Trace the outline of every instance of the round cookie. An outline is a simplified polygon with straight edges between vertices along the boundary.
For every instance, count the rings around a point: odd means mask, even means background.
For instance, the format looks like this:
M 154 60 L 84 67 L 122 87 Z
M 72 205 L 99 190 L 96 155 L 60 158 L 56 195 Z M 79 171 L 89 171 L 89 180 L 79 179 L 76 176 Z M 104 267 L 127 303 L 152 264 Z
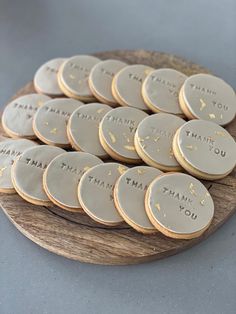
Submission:
M 112 109 L 108 105 L 97 103 L 91 103 L 81 107 L 74 111 L 70 118 L 68 122 L 67 128 L 67 132 L 69 140 L 73 148 L 79 151 L 82 151 L 90 153 L 102 158 L 108 157 L 107 153 L 103 148 L 100 142 L 99 137 L 99 124 L 106 113 Z
M 114 75 L 127 65 L 127 64 L 121 61 L 112 59 L 108 59 L 108 60 L 101 61 L 94 66 L 91 71 L 89 76 L 89 80 L 88 80 L 90 88 L 95 97 L 100 101 L 113 107 L 117 105 L 117 102 L 113 96 L 111 90 L 112 82 Z
M 236 97 L 233 88 L 220 78 L 207 74 L 195 74 L 197 75 L 190 76 L 184 83 L 180 91 L 179 98 L 179 102 L 182 109 L 186 116 L 190 119 L 199 119 L 211 121 L 223 126 L 231 122 L 235 118 L 236 112 Z
M 10 102 L 5 108 L 3 112 L 2 119 L 2 125 L 5 132 L 11 137 L 16 138 L 20 138 L 35 139 L 36 137 L 32 127 L 32 123 L 33 117 L 40 106 L 41 106 L 51 98 L 45 95 L 35 94 L 28 94 L 17 98 Z
M 173 140 L 173 151 L 176 158 L 183 168 L 191 174 L 199 178 L 204 179 L 213 180 L 222 178 L 228 175 L 232 171 L 235 166 L 236 160 L 236 143 L 232 136 L 222 127 L 212 122 L 201 120 L 191 120 L 183 125 L 176 133 Z
M 65 152 L 63 149 L 57 147 L 45 145 L 40 145 L 35 147 L 30 148 L 23 152 L 19 159 L 15 160 L 15 161 L 12 167 L 11 174 L 13 185 L 18 194 L 24 199 L 29 202 L 36 205 L 48 206 L 53 205 L 49 199 L 43 189 L 43 174 L 48 165 L 52 159 L 56 157 L 56 156 Z
M 129 168 L 117 163 L 105 163 L 96 166 L 87 171 L 82 177 L 79 184 L 78 189 L 78 193 L 79 201 L 81 205 L 84 210 L 91 218 L 100 223 L 111 226 L 121 223 L 123 219 L 120 215 L 115 206 L 113 196 L 113 191 L 115 183 L 121 174 Z
M 114 97 L 119 104 L 123 106 L 127 106 L 136 108 L 142 110 L 147 110 L 149 109 L 146 105 L 142 97 L 141 90 L 142 84 L 147 75 L 154 69 L 145 65 L 138 64 L 136 65 L 130 65 L 125 67 L 116 74 L 113 79 L 112 86 L 112 93 Z
M 172 143 L 174 135 L 178 128 L 182 126 L 186 122 L 181 118 L 172 114 L 162 113 L 158 113 L 149 116 L 142 120 L 138 126 L 137 130 L 135 134 L 135 141 L 134 141 L 136 150 L 142 160 L 149 165 L 164 171 L 181 171 L 182 168 L 175 158 L 172 149 Z
M 44 189 L 48 197 L 53 203 L 62 208 L 67 210 L 76 212 L 81 210 L 81 206 L 78 200 L 77 189 L 78 191 L 78 184 L 82 175 L 92 167 L 103 162 L 100 159 L 88 153 L 80 152 L 66 152 L 54 158 L 49 164 L 43 175 L 43 183 Z
M 65 60 L 64 58 L 58 58 L 47 61 L 46 63 L 45 63 L 39 68 L 35 74 L 34 79 L 33 81 L 35 90 L 39 93 L 45 94 L 54 97 L 58 97 L 63 96 L 63 94 L 58 84 L 57 78 L 57 74 L 59 70 L 60 67 Z
M 178 239 L 190 239 L 198 237 L 209 227 L 214 215 L 214 203 L 208 191 L 202 183 L 190 175 L 179 173 L 168 173 L 157 177 L 148 187 L 145 199 L 145 205 L 147 214 L 150 220 L 155 227 L 166 236 Z
M 89 74 L 94 65 L 98 63 L 101 60 L 93 56 L 85 55 L 79 55 L 70 58 L 65 61 L 61 66 L 58 73 L 58 83 L 63 93 L 69 97 L 77 99 L 86 102 L 91 102 L 95 99 L 89 87 L 88 80 Z
M 38 138 L 43 142 L 47 144 L 62 147 L 71 147 L 67 136 L 67 123 L 70 116 L 74 111 L 83 105 L 83 103 L 79 101 L 74 99 L 62 98 L 57 98 L 47 102 L 42 106 L 39 109 L 35 115 L 33 121 L 33 129 Z
M 180 107 L 179 102 L 179 91 L 187 77 L 187 76 L 180 72 L 173 69 L 165 68 L 155 70 L 148 75 L 145 79 L 142 86 L 142 95 L 145 102 L 148 107 L 154 112 L 164 112 L 183 116 L 183 112 Z
M 11 139 L 0 142 L 0 192 L 5 193 L 15 193 L 15 190 L 12 183 L 11 176 L 11 169 L 12 165 L 17 158 L 27 149 L 29 148 L 37 145 L 38 144 L 34 142 L 26 139 Z
M 114 199 L 116 207 L 126 223 L 130 225 L 139 232 L 146 234 L 155 233 L 157 230 L 151 223 L 146 213 L 145 208 L 145 197 L 146 191 L 150 183 L 158 176 L 163 173 L 161 171 L 152 167 L 144 166 L 137 166 L 127 170 L 120 176 L 115 185 L 114 192 Z
M 148 115 L 142 111 L 134 108 L 126 107 L 120 107 L 111 110 L 104 116 L 100 124 L 99 129 L 99 135 L 100 141 L 103 147 L 108 154 L 114 159 L 128 163 L 140 163 L 141 160 L 137 153 L 135 149 L 134 142 L 134 135 L 138 125 Z

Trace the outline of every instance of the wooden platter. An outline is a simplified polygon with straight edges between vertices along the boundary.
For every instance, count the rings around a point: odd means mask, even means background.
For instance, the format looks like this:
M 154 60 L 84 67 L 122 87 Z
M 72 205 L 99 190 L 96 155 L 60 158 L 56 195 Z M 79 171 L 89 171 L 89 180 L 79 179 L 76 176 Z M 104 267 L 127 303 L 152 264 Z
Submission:
M 90 263 L 115 265 L 122 264 L 134 264 L 149 261 L 166 257 L 177 253 L 193 246 L 206 238 L 216 230 L 236 211 L 236 170 L 226 178 L 215 182 L 203 182 L 210 191 L 215 203 L 215 215 L 212 223 L 209 229 L 199 238 L 191 240 L 176 240 L 168 238 L 158 232 L 156 235 L 143 235 L 138 233 L 124 223 L 118 227 L 109 228 L 92 221 L 87 215 L 78 213 L 69 213 L 57 207 L 50 208 L 32 205 L 23 200 L 16 194 L 10 195 L 4 194 L 0 194 L 0 203 L 3 210 L 7 216 L 20 232 L 39 245 L 52 252 L 66 257 L 72 259 Z M 183 72 L 188 75 L 200 72 L 208 72 L 208 70 L 202 67 L 175 56 L 162 53 L 139 50 L 140 51 L 118 51 L 102 52 L 93 54 L 102 59 L 115 58 L 131 64 L 138 63 L 149 65 L 155 68 L 166 67 L 174 68 Z M 13 98 L 29 93 L 35 92 L 31 81 L 15 94 Z M 226 128 L 236 139 L 236 120 Z M 1 141 L 6 136 L 2 130 L 0 130 Z

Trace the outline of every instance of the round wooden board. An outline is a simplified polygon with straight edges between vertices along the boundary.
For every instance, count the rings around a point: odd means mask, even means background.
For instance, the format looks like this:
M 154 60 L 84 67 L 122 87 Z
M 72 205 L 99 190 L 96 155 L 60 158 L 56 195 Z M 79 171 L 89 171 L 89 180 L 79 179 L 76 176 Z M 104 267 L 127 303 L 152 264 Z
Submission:
M 4 194 L 0 194 L 0 202 L 3 210 L 13 224 L 27 237 L 42 247 L 50 251 L 68 258 L 90 263 L 115 265 L 122 264 L 132 264 L 144 262 L 162 258 L 175 254 L 188 248 L 198 243 L 206 238 L 221 226 L 236 210 L 236 170 L 226 178 L 215 182 L 204 182 L 213 197 L 215 205 L 215 215 L 212 223 L 209 229 L 199 238 L 191 240 L 177 240 L 166 237 L 160 233 L 153 235 L 143 235 L 138 233 L 124 223 L 118 227 L 108 228 L 93 221 L 85 214 L 67 212 L 57 207 L 50 208 L 32 205 L 28 203 L 15 194 L 11 195 Z M 183 72 L 188 75 L 200 72 L 208 72 L 208 70 L 185 60 L 174 56 L 162 53 L 139 50 L 140 51 L 113 51 L 96 53 L 95 56 L 105 59 L 112 58 L 119 59 L 131 64 L 138 63 L 149 65 L 155 68 L 167 67 L 174 68 Z M 13 98 L 35 91 L 31 82 L 17 92 Z M 234 137 L 236 137 L 236 120 L 227 127 L 227 128 Z M 1 139 L 5 138 L 4 132 L 0 131 Z

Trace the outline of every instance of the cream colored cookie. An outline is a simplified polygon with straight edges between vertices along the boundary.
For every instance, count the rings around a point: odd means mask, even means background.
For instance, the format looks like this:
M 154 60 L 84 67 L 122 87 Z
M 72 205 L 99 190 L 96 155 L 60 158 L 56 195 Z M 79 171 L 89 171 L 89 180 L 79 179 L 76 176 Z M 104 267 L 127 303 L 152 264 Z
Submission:
M 34 79 L 34 86 L 35 90 L 39 93 L 45 94 L 54 97 L 58 97 L 63 96 L 63 93 L 60 88 L 58 84 L 57 75 L 58 72 L 60 67 L 65 60 L 65 58 L 57 58 L 48 61 L 41 66 L 40 67 L 35 74 Z
M 236 112 L 236 97 L 233 88 L 221 79 L 217 77 L 207 74 L 195 74 L 197 75 L 190 76 L 184 83 L 180 91 L 179 98 L 180 105 L 182 109 L 186 116 L 190 119 L 201 119 L 211 121 L 215 123 L 223 126 L 231 122 L 235 118 Z
M 61 66 L 58 73 L 58 83 L 63 93 L 69 97 L 77 99 L 85 102 L 89 102 L 94 101 L 94 97 L 89 87 L 88 80 L 89 75 L 91 70 L 100 60 L 95 57 L 87 55 L 79 55 L 70 58 L 65 61 Z
M 11 139 L 0 142 L 0 192 L 5 193 L 15 193 L 15 190 L 12 183 L 11 176 L 11 171 L 12 165 L 17 158 L 19 158 L 24 151 L 29 148 L 37 145 L 38 144 L 34 142 L 26 139 Z
M 112 59 L 108 59 L 108 60 L 101 61 L 94 66 L 91 71 L 89 77 L 89 85 L 91 90 L 95 97 L 103 103 L 107 104 L 111 106 L 117 106 L 117 102 L 113 96 L 111 90 L 112 82 L 114 75 L 127 65 L 127 64 L 121 61 Z
M 43 174 L 48 165 L 52 159 L 61 154 L 65 152 L 63 149 L 57 147 L 44 145 L 40 145 L 35 147 L 30 148 L 23 152 L 19 159 L 15 160 L 11 170 L 11 176 L 14 188 L 21 197 L 27 201 L 33 204 L 37 205 L 48 206 L 53 205 L 49 199 L 43 189 Z
M 146 105 L 142 97 L 141 90 L 143 81 L 150 72 L 154 69 L 145 65 L 137 64 L 135 65 L 129 65 L 125 67 L 116 74 L 113 79 L 112 84 L 112 92 L 113 96 L 120 105 L 125 106 L 133 107 L 139 109 L 147 111 L 149 109 Z
M 80 179 L 84 173 L 94 166 L 103 162 L 100 159 L 93 155 L 88 153 L 80 152 L 66 152 L 54 158 L 49 164 L 44 173 L 43 178 L 43 183 L 44 189 L 49 199 L 54 203 L 60 207 L 67 210 L 76 212 L 82 209 L 80 204 L 78 200 L 78 186 Z
M 182 168 L 175 158 L 172 149 L 172 143 L 174 135 L 178 128 L 182 126 L 185 122 L 184 120 L 177 116 L 171 114 L 163 113 L 158 113 L 149 116 L 142 120 L 138 126 L 137 130 L 135 134 L 135 141 L 134 141 L 136 150 L 142 160 L 149 165 L 164 171 L 181 171 Z
M 208 191 L 202 183 L 190 175 L 178 173 L 169 173 L 158 177 L 152 182 L 147 190 L 145 201 L 146 212 L 151 222 L 160 232 L 169 237 L 179 239 L 191 239 L 199 236 L 209 227 L 214 215 L 214 203 Z
M 67 123 L 69 119 L 71 114 L 77 109 L 83 105 L 83 103 L 79 101 L 74 99 L 62 98 L 57 98 L 47 102 L 42 106 L 39 109 L 35 115 L 33 121 L 33 129 L 38 138 L 43 142 L 47 144 L 62 147 L 71 147 L 67 136 Z
M 173 69 L 164 68 L 162 69 L 158 69 L 151 72 L 149 74 L 145 79 L 142 85 L 142 95 L 147 106 L 154 112 L 163 112 L 183 116 L 183 112 L 180 107 L 178 98 L 180 89 L 187 77 L 187 76 L 180 72 Z
M 33 130 L 32 125 L 32 121 L 35 114 L 39 107 L 41 106 L 51 98 L 45 95 L 33 94 L 28 94 L 17 98 L 10 102 L 5 108 L 3 112 L 2 119 L 2 125 L 5 131 L 10 137 L 17 138 L 22 138 L 35 139 L 36 137 Z
M 162 173 L 161 171 L 152 167 L 144 166 L 137 166 L 127 170 L 120 176 L 115 185 L 114 192 L 114 199 L 116 207 L 123 218 L 127 223 L 139 232 L 146 234 L 155 233 L 157 230 L 151 223 L 146 213 L 144 204 L 145 198 L 145 194 L 148 187 L 151 182 Z
M 82 151 L 90 153 L 102 158 L 107 158 L 108 155 L 101 145 L 99 138 L 99 124 L 106 113 L 112 109 L 112 108 L 107 105 L 98 103 L 92 103 L 81 107 L 74 111 L 70 118 L 68 122 L 67 131 L 68 137 L 73 148 L 79 151 Z
M 82 177 L 79 184 L 78 189 L 78 193 L 79 201 L 81 205 L 84 210 L 91 218 L 100 223 L 111 226 L 121 223 L 123 219 L 120 215 L 115 206 L 113 196 L 113 191 L 115 183 L 121 174 L 129 168 L 117 163 L 105 163 L 96 166 L 87 171 Z
M 236 143 L 232 136 L 222 127 L 212 122 L 201 120 L 193 120 L 184 124 L 175 134 L 173 142 L 173 151 L 176 158 L 183 168 L 191 174 L 199 178 L 213 180 L 223 178 L 231 172 L 235 166 L 236 160 Z
M 134 108 L 122 107 L 113 109 L 106 114 L 103 118 L 100 124 L 99 129 L 99 133 L 100 141 L 105 151 L 114 159 L 128 163 L 140 163 L 141 161 L 135 149 L 134 142 L 134 135 L 136 131 L 138 124 L 148 115 L 142 111 Z

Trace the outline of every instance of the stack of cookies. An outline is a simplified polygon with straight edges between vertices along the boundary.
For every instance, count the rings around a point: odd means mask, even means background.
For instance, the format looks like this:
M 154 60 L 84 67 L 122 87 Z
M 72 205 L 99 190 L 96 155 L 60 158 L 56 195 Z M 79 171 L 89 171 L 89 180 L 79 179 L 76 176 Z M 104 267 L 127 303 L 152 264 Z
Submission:
M 199 179 L 216 180 L 225 177 L 234 169 L 236 161 L 236 145 L 234 139 L 223 127 L 232 121 L 236 114 L 236 97 L 233 89 L 221 79 L 208 74 L 197 74 L 189 77 L 173 69 L 154 69 L 142 64 L 128 65 L 120 60 L 100 60 L 94 56 L 78 55 L 67 59 L 59 58 L 51 60 L 41 66 L 37 71 L 34 78 L 35 93 L 19 97 L 6 106 L 2 116 L 2 125 L 7 135 L 13 138 L 0 143 L 0 191 L 4 193 L 17 193 L 28 202 L 38 205 L 50 206 L 54 204 L 65 210 L 87 214 L 94 220 L 101 224 L 112 226 L 125 222 L 139 232 L 152 235 L 158 231 L 169 237 L 180 239 L 190 239 L 200 236 L 209 226 L 214 216 L 214 205 L 211 195 Z

